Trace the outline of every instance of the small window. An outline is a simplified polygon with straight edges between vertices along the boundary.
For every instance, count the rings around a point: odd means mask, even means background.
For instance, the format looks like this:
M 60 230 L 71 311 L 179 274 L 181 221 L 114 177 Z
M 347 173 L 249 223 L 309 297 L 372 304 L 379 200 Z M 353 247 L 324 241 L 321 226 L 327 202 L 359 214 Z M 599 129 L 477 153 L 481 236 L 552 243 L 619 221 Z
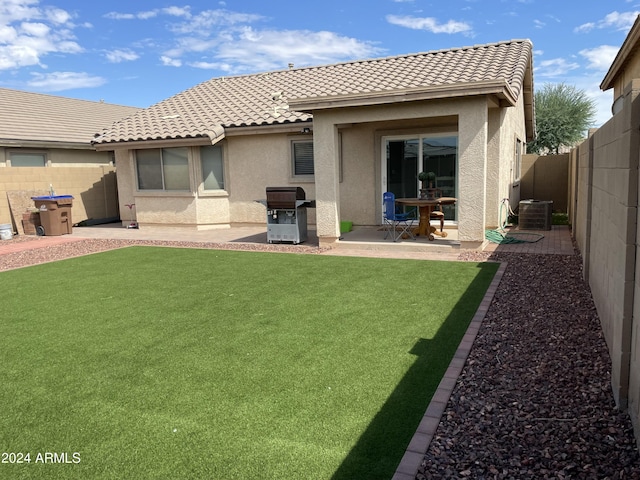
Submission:
M 200 148 L 201 165 L 204 190 L 224 190 L 224 177 L 222 147 L 217 145 L 215 146 L 204 146 Z
M 46 154 L 42 153 L 26 153 L 10 152 L 9 157 L 10 163 L 12 167 L 46 167 Z
M 293 176 L 307 176 L 314 175 L 314 164 L 313 145 L 313 141 L 292 141 L 293 172 Z
M 145 190 L 186 191 L 190 190 L 190 184 L 188 162 L 188 150 L 185 146 L 176 148 L 150 149 L 136 150 L 136 161 L 138 181 L 138 189 Z
M 515 154 L 513 169 L 513 183 L 515 183 L 519 180 L 521 175 L 523 147 L 523 143 L 520 139 L 516 139 L 516 143 Z

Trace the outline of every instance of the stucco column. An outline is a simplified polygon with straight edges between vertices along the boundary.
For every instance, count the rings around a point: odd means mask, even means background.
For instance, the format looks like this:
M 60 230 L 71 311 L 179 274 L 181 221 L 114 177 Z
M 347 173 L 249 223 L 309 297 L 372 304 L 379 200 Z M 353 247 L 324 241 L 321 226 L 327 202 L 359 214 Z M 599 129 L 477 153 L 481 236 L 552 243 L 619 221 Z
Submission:
M 458 204 L 459 238 L 462 248 L 477 248 L 485 242 L 486 208 L 487 141 L 488 137 L 488 111 L 486 99 L 480 98 L 465 105 L 459 116 L 459 182 Z
M 316 193 L 316 225 L 320 246 L 334 243 L 340 237 L 339 218 L 340 207 L 339 202 L 339 140 L 337 127 L 328 116 L 316 111 L 313 124 L 314 132 L 314 170 Z

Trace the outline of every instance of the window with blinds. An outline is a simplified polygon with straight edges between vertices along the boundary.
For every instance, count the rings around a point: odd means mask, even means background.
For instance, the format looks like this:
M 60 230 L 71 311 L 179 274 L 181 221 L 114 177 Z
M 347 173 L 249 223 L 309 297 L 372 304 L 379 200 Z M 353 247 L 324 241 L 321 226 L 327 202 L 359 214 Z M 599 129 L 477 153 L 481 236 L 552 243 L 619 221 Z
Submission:
M 313 141 L 301 140 L 296 141 L 292 141 L 292 146 L 293 176 L 307 176 L 314 175 Z

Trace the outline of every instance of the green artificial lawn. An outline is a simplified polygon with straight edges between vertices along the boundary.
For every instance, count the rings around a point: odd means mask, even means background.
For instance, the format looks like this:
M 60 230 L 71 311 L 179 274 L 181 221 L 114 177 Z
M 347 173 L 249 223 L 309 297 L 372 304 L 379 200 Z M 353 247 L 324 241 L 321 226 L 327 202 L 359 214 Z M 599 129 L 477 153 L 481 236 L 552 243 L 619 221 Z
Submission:
M 262 479 L 390 479 L 497 268 L 496 264 L 459 263 L 149 247 L 133 247 L 0 273 L 0 452 L 17 452 L 18 457 L 2 456 L 0 478 L 69 479 L 123 478 Z M 30 453 L 30 463 L 14 464 L 21 454 Z

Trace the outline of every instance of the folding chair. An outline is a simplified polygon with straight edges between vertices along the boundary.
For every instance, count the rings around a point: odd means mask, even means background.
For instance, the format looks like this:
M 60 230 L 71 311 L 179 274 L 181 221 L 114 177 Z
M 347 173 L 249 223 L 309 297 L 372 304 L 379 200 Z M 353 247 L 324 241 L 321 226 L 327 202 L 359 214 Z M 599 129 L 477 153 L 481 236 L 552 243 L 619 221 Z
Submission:
M 384 221 L 384 227 L 385 233 L 384 240 L 391 234 L 391 239 L 395 242 L 403 237 L 404 235 L 408 235 L 411 239 L 415 240 L 412 230 L 413 226 L 413 222 L 416 218 L 415 210 L 407 213 L 399 213 L 396 211 L 395 196 L 392 192 L 385 192 L 383 195 Z
M 435 220 L 439 221 L 440 225 L 440 234 L 442 234 L 444 229 L 444 213 L 442 205 L 438 205 L 438 207 L 432 210 L 430 216 L 430 220 Z M 442 198 L 443 194 L 442 189 L 436 188 L 434 193 L 436 198 Z

